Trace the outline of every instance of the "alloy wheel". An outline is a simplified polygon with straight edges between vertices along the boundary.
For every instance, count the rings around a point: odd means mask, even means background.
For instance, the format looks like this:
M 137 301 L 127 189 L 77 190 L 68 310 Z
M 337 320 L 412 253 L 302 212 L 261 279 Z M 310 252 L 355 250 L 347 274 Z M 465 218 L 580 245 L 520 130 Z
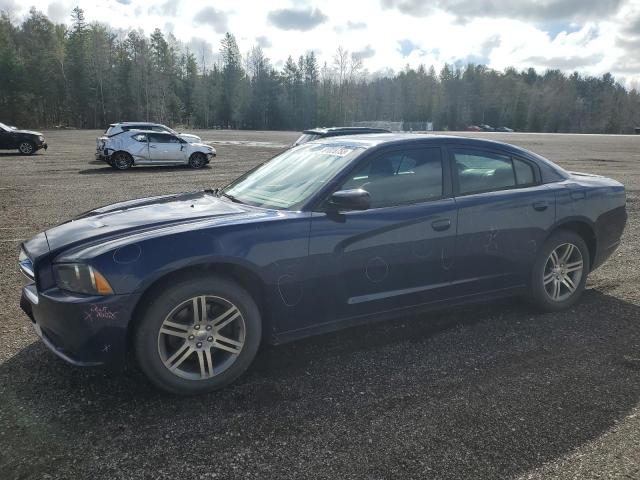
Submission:
M 34 149 L 33 145 L 29 142 L 21 142 L 19 146 L 19 151 L 24 154 L 30 154 L 32 153 Z
M 545 290 L 550 299 L 556 302 L 561 302 L 567 300 L 578 288 L 582 279 L 583 274 L 584 264 L 581 251 L 577 246 L 571 243 L 565 243 L 555 248 L 547 259 L 543 273 L 543 284 Z
M 129 160 L 126 156 L 122 154 L 118 154 L 114 159 L 113 162 L 115 165 L 117 169 L 119 169 L 124 170 L 129 168 L 130 164 Z
M 205 161 L 202 155 L 197 155 L 197 154 L 192 157 L 192 158 L 190 162 L 191 167 L 195 169 L 198 169 L 203 167 L 205 163 Z
M 234 363 L 243 349 L 246 332 L 245 321 L 239 309 L 229 300 L 214 296 L 198 296 L 182 302 L 168 314 L 162 324 L 158 334 L 158 352 L 165 367 L 176 376 L 191 380 L 205 380 L 221 374 Z

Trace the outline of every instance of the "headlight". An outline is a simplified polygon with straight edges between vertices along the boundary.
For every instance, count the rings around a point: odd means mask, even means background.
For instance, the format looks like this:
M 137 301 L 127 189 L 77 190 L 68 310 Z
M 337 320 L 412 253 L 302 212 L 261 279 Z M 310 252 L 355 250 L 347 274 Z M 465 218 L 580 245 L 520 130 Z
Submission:
M 57 285 L 60 289 L 72 292 L 94 295 L 111 295 L 114 293 L 111 287 L 103 275 L 89 265 L 83 264 L 59 264 L 54 266 L 54 273 Z
M 39 141 L 42 141 L 40 142 L 44 141 L 44 136 L 39 136 Z
M 28 256 L 23 248 L 21 248 L 19 256 L 19 267 L 22 272 L 26 276 L 31 280 L 34 280 L 35 276 L 34 275 L 33 264 L 31 260 Z

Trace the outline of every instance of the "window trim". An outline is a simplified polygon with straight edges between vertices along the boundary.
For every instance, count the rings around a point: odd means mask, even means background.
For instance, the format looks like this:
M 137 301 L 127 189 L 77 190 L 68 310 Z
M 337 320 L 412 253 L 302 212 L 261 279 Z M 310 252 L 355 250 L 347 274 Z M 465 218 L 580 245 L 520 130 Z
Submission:
M 541 185 L 542 181 L 539 166 L 535 162 L 509 152 L 496 149 L 472 146 L 465 146 L 449 145 L 447 148 L 453 186 L 453 197 L 463 197 L 472 195 L 513 190 L 528 188 Z M 475 151 L 492 155 L 498 155 L 510 159 L 516 185 L 497 189 L 490 189 L 461 193 L 455 155 L 457 151 L 462 151 L 471 152 Z M 528 184 L 518 185 L 516 171 L 515 173 L 514 159 L 525 163 L 532 167 L 534 175 L 534 182 Z
M 134 132 L 134 134 L 130 136 L 132 140 L 138 143 L 149 143 L 149 139 L 147 133 L 141 132 Z M 135 137 L 139 135 L 144 135 L 145 137 L 145 142 L 140 141 L 135 139 Z M 121 132 L 124 133 L 126 132 Z
M 330 211 L 328 207 L 328 202 L 332 194 L 336 192 L 348 177 L 352 173 L 365 164 L 374 161 L 384 155 L 389 155 L 399 152 L 405 152 L 414 150 L 433 149 L 439 149 L 440 151 L 442 170 L 442 196 L 417 201 L 370 208 L 364 211 L 342 212 L 343 214 L 356 213 L 363 213 L 393 208 L 398 208 L 426 204 L 446 199 L 453 198 L 452 178 L 450 170 L 450 164 L 447 151 L 442 145 L 414 144 L 405 146 L 394 146 L 380 150 L 376 150 L 359 158 L 355 163 L 342 171 L 339 175 L 334 178 L 334 186 L 328 190 L 328 194 L 324 195 L 316 202 L 310 210 L 315 213 L 327 213 Z

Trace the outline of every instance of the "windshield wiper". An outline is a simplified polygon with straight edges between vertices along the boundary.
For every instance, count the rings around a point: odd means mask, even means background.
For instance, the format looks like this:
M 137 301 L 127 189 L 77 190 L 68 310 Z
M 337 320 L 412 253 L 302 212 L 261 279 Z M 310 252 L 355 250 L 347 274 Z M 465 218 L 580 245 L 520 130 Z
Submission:
M 235 197 L 227 193 L 221 191 L 219 196 L 223 196 L 229 199 L 233 202 L 241 204 L 243 204 L 243 202 L 239 200 Z

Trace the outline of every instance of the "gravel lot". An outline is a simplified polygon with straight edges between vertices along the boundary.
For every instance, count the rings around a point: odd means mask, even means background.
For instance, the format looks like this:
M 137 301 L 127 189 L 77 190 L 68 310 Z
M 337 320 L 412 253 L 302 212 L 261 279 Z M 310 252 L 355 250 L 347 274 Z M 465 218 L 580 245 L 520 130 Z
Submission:
M 297 137 L 293 132 L 199 131 L 205 141 L 213 141 L 219 153 L 212 167 L 198 172 L 180 168 L 138 168 L 121 173 L 92 161 L 97 131 L 45 131 L 50 149 L 29 158 L 0 152 L 0 360 L 0 478 L 150 478 L 325 478 L 329 479 L 464 478 L 640 478 L 640 271 L 637 257 L 640 247 L 640 137 L 515 134 L 484 134 L 534 150 L 569 169 L 604 174 L 624 182 L 627 186 L 629 221 L 622 246 L 609 262 L 591 275 L 587 291 L 576 309 L 560 314 L 540 314 L 513 300 L 370 325 L 277 347 L 263 348 L 250 371 L 238 383 L 216 394 L 184 399 L 159 393 L 135 370 L 120 375 L 74 368 L 59 360 L 40 343 L 18 305 L 21 281 L 16 264 L 19 242 L 69 217 L 98 206 L 131 198 L 219 186 L 274 154 Z

